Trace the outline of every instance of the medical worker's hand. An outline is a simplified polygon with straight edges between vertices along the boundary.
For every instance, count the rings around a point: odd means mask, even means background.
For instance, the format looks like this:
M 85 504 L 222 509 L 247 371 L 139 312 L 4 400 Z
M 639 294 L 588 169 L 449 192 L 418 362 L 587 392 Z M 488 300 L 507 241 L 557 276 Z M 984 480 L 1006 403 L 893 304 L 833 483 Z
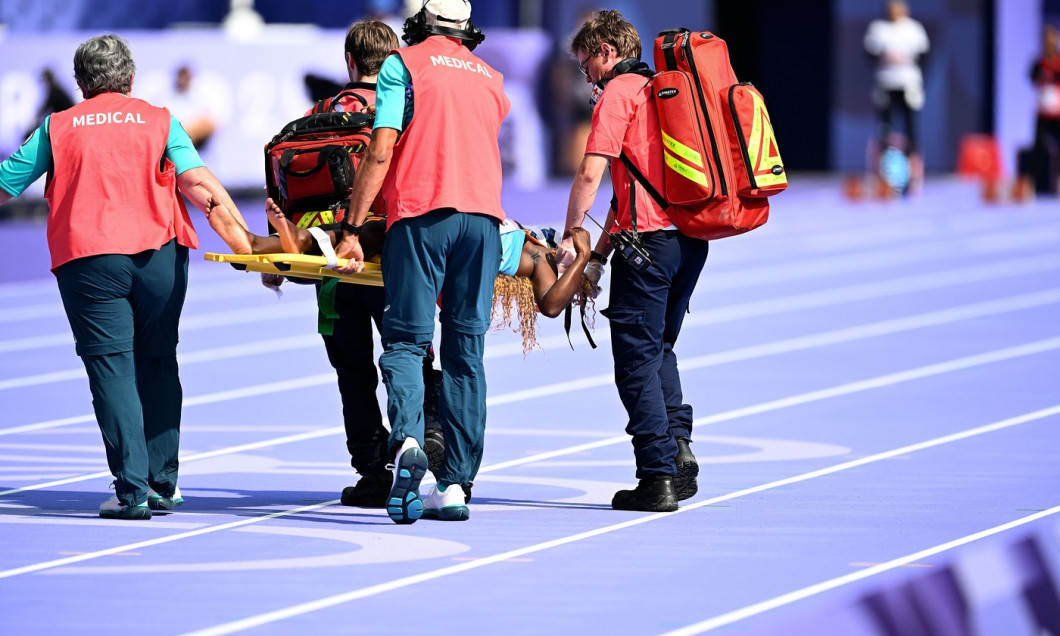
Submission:
M 336 255 L 340 258 L 345 258 L 350 260 L 345 267 L 336 267 L 335 271 L 346 274 L 357 273 L 364 269 L 364 255 L 357 236 L 352 234 L 345 234 L 343 237 L 335 246 Z
M 595 300 L 599 295 L 601 288 L 599 284 L 605 271 L 604 264 L 594 260 L 587 264 L 584 271 L 584 275 L 590 284 L 593 291 L 592 296 Z

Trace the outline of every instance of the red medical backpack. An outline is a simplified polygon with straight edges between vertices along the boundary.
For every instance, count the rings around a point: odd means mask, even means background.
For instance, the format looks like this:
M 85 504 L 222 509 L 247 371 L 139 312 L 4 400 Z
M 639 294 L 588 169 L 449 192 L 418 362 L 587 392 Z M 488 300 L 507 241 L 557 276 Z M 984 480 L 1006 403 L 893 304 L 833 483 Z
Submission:
M 351 194 L 356 170 L 371 139 L 373 115 L 362 113 L 338 112 L 316 112 L 288 123 L 265 147 L 266 193 L 277 203 L 291 221 L 303 228 L 340 221 L 342 217 L 341 207 Z M 341 94 L 323 107 L 340 102 Z M 364 102 L 363 98 L 350 91 L 349 94 Z
M 740 234 L 764 224 L 768 220 L 769 197 L 786 189 L 788 182 L 768 113 L 761 95 L 751 84 L 738 81 L 731 67 L 726 42 L 711 33 L 675 29 L 661 32 L 655 42 L 654 59 L 657 72 L 652 81 L 653 96 L 658 110 L 665 164 L 662 192 L 649 183 L 627 157 L 622 157 L 631 173 L 664 209 L 675 225 L 688 236 L 708 240 Z

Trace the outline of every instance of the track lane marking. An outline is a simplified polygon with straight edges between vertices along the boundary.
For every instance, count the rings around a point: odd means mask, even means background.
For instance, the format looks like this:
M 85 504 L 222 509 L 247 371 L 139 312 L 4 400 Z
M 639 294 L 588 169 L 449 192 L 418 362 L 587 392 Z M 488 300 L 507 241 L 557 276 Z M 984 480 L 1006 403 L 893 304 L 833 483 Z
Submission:
M 656 513 L 620 523 L 512 550 L 471 561 L 378 584 L 199 630 L 188 632 L 182 636 L 219 636 L 238 632 L 432 580 L 515 559 L 546 550 L 655 521 L 720 503 L 859 467 L 887 459 L 1054 416 L 1060 414 L 1060 404 L 979 427 L 909 445 L 817 470 L 686 505 L 671 513 Z M 921 560 L 938 552 L 1060 512 L 1060 506 L 1036 514 L 865 570 L 831 580 L 803 590 L 823 591 L 835 586 L 835 582 L 859 580 L 894 567 Z M 767 610 L 766 604 L 779 602 L 773 599 L 759 605 L 758 613 Z M 728 624 L 746 616 L 741 615 L 718 625 Z M 667 635 L 683 635 L 687 632 L 678 631 Z M 792 594 L 810 594 L 800 591 Z M 787 603 L 799 599 L 792 597 Z M 751 611 L 747 608 L 738 612 Z

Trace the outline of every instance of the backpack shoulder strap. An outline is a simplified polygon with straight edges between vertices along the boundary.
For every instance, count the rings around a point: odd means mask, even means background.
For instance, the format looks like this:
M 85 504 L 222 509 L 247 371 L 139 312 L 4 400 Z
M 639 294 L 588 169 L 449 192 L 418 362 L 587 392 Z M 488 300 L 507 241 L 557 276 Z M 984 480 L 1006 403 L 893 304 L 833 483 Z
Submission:
M 635 165 L 631 159 L 623 152 L 620 156 L 620 158 L 630 174 L 648 193 L 657 204 L 664 210 L 670 206 L 663 195 L 651 184 L 643 174 Z

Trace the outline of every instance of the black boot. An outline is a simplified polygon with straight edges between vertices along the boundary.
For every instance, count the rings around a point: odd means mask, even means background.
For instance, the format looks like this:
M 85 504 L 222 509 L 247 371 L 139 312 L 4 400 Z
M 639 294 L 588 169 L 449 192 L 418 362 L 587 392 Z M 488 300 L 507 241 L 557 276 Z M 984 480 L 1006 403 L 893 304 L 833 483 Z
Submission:
M 698 484 L 697 479 L 699 472 L 698 462 L 690 449 L 690 441 L 685 438 L 677 438 L 678 452 L 675 458 L 677 473 L 673 480 L 673 489 L 678 500 L 682 501 L 693 497 L 698 491 Z
M 428 460 L 428 468 L 433 475 L 437 478 L 438 472 L 444 465 L 445 452 L 443 435 L 440 428 L 430 427 L 426 427 L 424 435 L 424 451 L 426 452 Z
M 612 502 L 612 508 L 616 510 L 629 510 L 653 512 L 672 512 L 678 510 L 678 501 L 673 489 L 671 475 L 654 475 L 640 480 L 638 485 L 635 489 L 618 491 L 614 496 Z
M 344 488 L 341 495 L 341 504 L 346 506 L 372 508 L 386 508 L 387 499 L 392 486 L 393 474 L 390 470 L 382 473 L 374 473 L 362 476 L 354 486 Z

